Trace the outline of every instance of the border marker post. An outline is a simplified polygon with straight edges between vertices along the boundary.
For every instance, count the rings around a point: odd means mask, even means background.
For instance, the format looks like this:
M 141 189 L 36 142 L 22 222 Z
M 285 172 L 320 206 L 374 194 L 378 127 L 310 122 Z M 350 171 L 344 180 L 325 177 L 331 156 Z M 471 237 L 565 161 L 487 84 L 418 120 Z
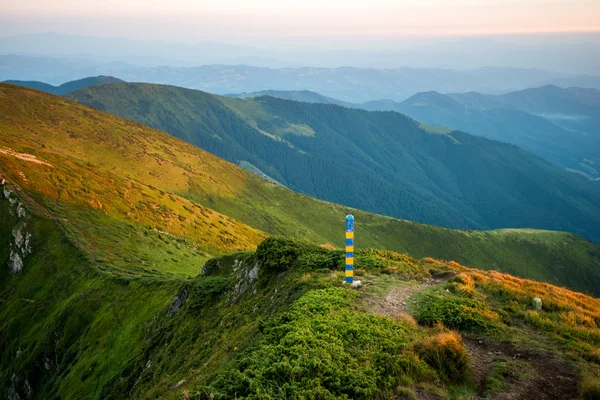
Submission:
M 345 238 L 346 254 L 345 283 L 352 285 L 354 282 L 353 278 L 354 274 L 354 217 L 350 214 L 346 216 L 346 231 Z

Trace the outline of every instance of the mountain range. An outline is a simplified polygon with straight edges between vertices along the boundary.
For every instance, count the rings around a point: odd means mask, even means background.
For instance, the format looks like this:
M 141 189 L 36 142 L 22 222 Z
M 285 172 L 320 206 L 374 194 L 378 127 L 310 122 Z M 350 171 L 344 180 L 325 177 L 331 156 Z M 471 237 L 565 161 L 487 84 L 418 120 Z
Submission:
M 98 63 L 125 62 L 133 66 L 158 67 L 167 65 L 175 67 L 189 67 L 214 64 L 233 65 L 243 64 L 256 67 L 277 68 L 305 66 L 332 68 L 349 65 L 364 68 L 395 68 L 400 66 L 412 68 L 432 68 L 462 70 L 475 69 L 483 66 L 514 67 L 525 69 L 551 69 L 560 72 L 597 75 L 600 67 L 596 54 L 600 52 L 600 35 L 596 32 L 583 32 L 561 35 L 538 33 L 531 35 L 510 35 L 460 36 L 444 38 L 434 35 L 385 38 L 369 38 L 336 36 L 316 38 L 310 36 L 291 38 L 249 38 L 214 41 L 135 39 L 124 37 L 112 37 L 47 32 L 30 34 L 0 37 L 0 54 L 35 56 L 54 58 L 85 59 Z M 24 79 L 13 75 L 12 79 Z
M 432 396 L 455 399 L 456 391 L 492 399 L 527 392 L 539 399 L 591 397 L 599 384 L 600 315 L 598 299 L 532 279 L 538 279 L 598 295 L 600 284 L 600 247 L 570 233 L 521 229 L 486 231 L 457 231 L 386 217 L 311 198 L 268 181 L 169 134 L 54 95 L 9 84 L 0 85 L 0 245 L 0 392 L 11 400 L 30 398 L 185 398 L 212 399 L 274 397 L 377 398 Z M 91 86 L 73 94 L 151 91 L 157 100 L 167 93 L 172 112 L 184 110 L 180 96 L 193 96 L 195 110 L 205 113 L 194 122 L 227 129 L 210 131 L 228 142 L 238 130 L 252 138 L 248 125 L 255 121 L 268 139 L 309 155 L 320 154 L 289 140 L 292 135 L 311 139 L 308 122 L 315 125 L 315 137 L 325 128 L 306 118 L 322 117 L 331 133 L 341 118 L 375 127 L 381 117 L 389 118 L 387 128 L 402 123 L 403 140 L 423 156 L 429 142 L 452 155 L 451 145 L 469 147 L 479 143 L 486 156 L 508 157 L 515 151 L 534 166 L 548 164 L 510 146 L 458 133 L 429 132 L 401 114 L 350 110 L 331 105 L 311 105 L 260 96 L 256 101 L 226 98 L 157 85 L 113 83 Z M 355 274 L 364 284 L 354 290 L 344 286 L 344 216 L 350 212 L 356 217 Z M 154 113 L 156 103 L 133 102 L 129 96 L 126 106 L 174 123 L 180 120 L 167 113 Z M 541 310 L 531 307 L 532 295 L 542 299 Z
M 59 57 L 5 54 L 0 56 L 0 81 L 7 80 L 43 81 L 54 85 L 91 76 L 104 75 L 113 76 L 126 81 L 168 84 L 220 94 L 251 92 L 269 89 L 276 90 L 311 90 L 343 101 L 357 103 L 383 98 L 401 101 L 419 92 L 435 90 L 445 93 L 475 91 L 485 93 L 501 94 L 512 91 L 552 84 L 562 87 L 579 87 L 600 88 L 600 76 L 560 73 L 538 69 L 527 69 L 496 67 L 484 67 L 472 69 L 419 68 L 397 67 L 384 69 L 348 67 L 325 68 L 321 67 L 287 67 L 273 68 L 238 65 L 212 64 L 208 65 L 177 67 L 165 65 L 149 66 L 113 61 L 94 61 L 81 56 Z
M 597 89 L 571 88 L 564 89 L 556 86 L 545 86 L 501 95 L 493 95 L 474 92 L 442 94 L 438 92 L 426 92 L 418 93 L 401 102 L 390 100 L 374 100 L 363 103 L 350 103 L 320 95 L 309 91 L 262 91 L 229 96 L 245 98 L 266 95 L 293 100 L 315 103 L 336 104 L 346 107 L 376 111 L 396 111 L 410 116 L 422 122 L 458 130 L 500 141 L 515 144 L 532 153 L 566 169 L 583 175 L 592 180 L 599 180 L 600 152 L 600 93 Z
M 370 112 L 331 105 L 291 101 L 270 97 L 235 99 L 177 87 L 145 84 L 118 83 L 93 86 L 68 94 L 69 98 L 98 109 L 163 130 L 239 165 L 243 162 L 252 165 L 266 175 L 289 188 L 321 199 L 400 218 L 452 228 L 488 229 L 525 227 L 569 231 L 599 242 L 600 189 L 585 178 L 565 171 L 514 146 L 452 130 L 423 125 L 397 112 Z
M 64 83 L 58 86 L 54 86 L 40 81 L 6 81 L 5 83 L 31 88 L 57 95 L 64 95 L 75 90 L 98 84 L 109 83 L 122 82 L 122 80 L 108 76 L 98 76 L 96 77 L 90 77 Z
M 406 252 L 416 257 L 432 257 L 455 260 L 474 267 L 499 269 L 520 275 L 572 286 L 587 291 L 599 287 L 600 269 L 595 258 L 596 246 L 572 234 L 558 232 L 510 229 L 486 232 L 451 230 L 377 215 L 313 199 L 267 181 L 209 153 L 164 133 L 72 102 L 66 99 L 2 83 L 2 174 L 18 187 L 27 188 L 26 193 L 56 219 L 100 267 L 120 272 L 127 260 L 136 260 L 135 274 L 191 276 L 207 258 L 233 251 L 253 248 L 266 234 L 287 236 L 325 244 L 338 242 L 338 216 L 353 213 L 361 222 L 357 230 L 362 246 Z M 143 89 L 161 90 L 178 88 L 133 84 Z M 34 120 L 24 107 L 29 103 L 39 118 Z M 121 83 L 100 85 L 94 87 L 123 87 Z M 169 252 L 181 253 L 174 263 Z M 201 92 L 196 92 L 210 101 L 217 100 Z M 156 237 L 168 239 L 164 247 Z M 27 162 L 32 157 L 45 163 Z M 189 243 L 176 238 L 188 238 Z M 223 122 L 231 116 L 224 114 Z

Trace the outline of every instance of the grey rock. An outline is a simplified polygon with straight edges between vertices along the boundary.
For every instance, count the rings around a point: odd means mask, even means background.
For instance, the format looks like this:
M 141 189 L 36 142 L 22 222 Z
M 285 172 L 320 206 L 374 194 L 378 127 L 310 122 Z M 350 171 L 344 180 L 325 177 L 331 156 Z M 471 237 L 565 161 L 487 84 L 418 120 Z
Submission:
M 248 278 L 252 281 L 256 280 L 258 278 L 258 274 L 259 268 L 257 263 L 252 270 L 248 273 Z M 277 292 L 277 289 L 275 289 L 275 292 Z
M 17 208 L 17 215 L 20 219 L 21 218 L 25 217 L 27 213 L 25 208 L 23 206 L 20 202 Z
M 533 298 L 532 303 L 532 308 L 537 311 L 541 311 L 542 309 L 542 301 L 541 299 L 536 297 L 537 298 Z
M 30 383 L 29 383 L 26 375 L 22 372 L 18 373 L 13 373 L 10 379 L 10 385 L 8 391 L 7 396 L 9 400 L 24 400 L 33 398 L 33 390 Z
M 25 236 L 24 246 L 21 248 L 23 255 L 32 254 L 33 250 L 31 246 L 31 240 L 32 236 L 31 233 L 27 232 Z
M 25 238 L 24 237 L 22 233 L 20 228 L 15 227 L 12 231 L 12 235 L 14 239 L 14 242 L 17 247 L 17 248 L 21 249 L 22 245 L 23 246 Z
M 14 275 L 15 275 L 23 269 L 23 261 L 21 257 L 18 252 L 14 251 L 11 248 L 8 265 L 10 272 Z
M 168 313 L 167 312 L 168 317 L 171 317 L 176 314 L 179 310 L 186 302 L 188 298 L 188 289 L 184 288 L 180 294 L 176 295 L 174 299 L 169 308 Z

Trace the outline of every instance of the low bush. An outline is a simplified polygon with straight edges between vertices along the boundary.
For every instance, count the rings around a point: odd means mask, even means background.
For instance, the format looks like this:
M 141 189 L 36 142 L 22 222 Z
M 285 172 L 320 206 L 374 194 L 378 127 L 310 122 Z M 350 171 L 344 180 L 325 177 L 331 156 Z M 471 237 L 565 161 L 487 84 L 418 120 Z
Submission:
M 416 316 L 418 321 L 423 324 L 432 326 L 437 323 L 441 323 L 448 328 L 461 330 L 476 333 L 484 333 L 497 328 L 499 319 L 498 315 L 482 302 L 478 300 L 468 298 L 448 297 L 438 297 L 431 295 L 425 299 L 425 304 L 420 307 Z
M 454 332 L 443 332 L 425 339 L 415 344 L 415 350 L 418 355 L 422 359 L 437 372 L 442 380 L 454 382 L 464 382 L 469 377 L 469 357 L 462 343 L 460 336 Z
M 196 309 L 202 308 L 214 301 L 223 293 L 232 286 L 232 280 L 230 277 L 214 276 L 200 278 L 190 286 L 189 293 L 190 307 Z
M 472 297 L 475 291 L 475 283 L 473 278 L 469 275 L 465 273 L 460 273 L 454 278 L 450 284 L 451 290 L 455 293 L 460 295 L 464 297 Z
M 269 271 L 283 271 L 288 270 L 298 265 L 298 260 L 301 255 L 311 251 L 326 253 L 326 250 L 317 246 L 291 239 L 280 237 L 269 237 L 259 244 L 256 251 L 256 258 L 260 265 Z
M 315 248 L 300 255 L 298 259 L 298 265 L 304 268 L 315 270 L 318 269 L 325 269 L 334 270 L 343 269 L 345 264 L 343 251 L 327 250 L 320 248 Z
M 408 376 L 417 380 L 427 379 L 433 376 L 429 367 L 408 349 L 417 329 L 389 318 L 363 313 L 351 306 L 358 298 L 356 291 L 340 288 L 330 288 L 310 291 L 297 300 L 288 311 L 263 325 L 261 338 L 256 344 L 245 350 L 229 364 L 227 370 L 213 379 L 209 385 L 199 389 L 199 398 L 229 399 L 234 398 L 319 398 L 323 399 L 346 398 L 360 399 L 389 398 Z

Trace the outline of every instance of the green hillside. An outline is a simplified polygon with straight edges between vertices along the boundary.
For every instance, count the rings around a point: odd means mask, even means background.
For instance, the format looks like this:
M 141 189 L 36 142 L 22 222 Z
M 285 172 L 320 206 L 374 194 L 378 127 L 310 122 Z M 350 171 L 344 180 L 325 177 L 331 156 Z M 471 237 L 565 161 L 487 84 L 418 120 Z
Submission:
M 452 228 L 538 228 L 573 232 L 600 243 L 600 188 L 583 178 L 575 176 L 515 147 L 456 131 L 442 133 L 425 129 L 419 123 L 398 113 L 369 112 L 330 105 L 304 103 L 265 97 L 250 99 L 226 98 L 192 90 L 160 85 L 118 83 L 93 87 L 71 93 L 69 97 L 87 105 L 163 130 L 237 164 L 248 162 L 273 179 L 294 190 L 329 201 L 405 219 Z
M 381 216 L 313 199 L 268 182 L 204 151 L 166 134 L 50 95 L 9 85 L 1 85 L 0 122 L 0 173 L 13 184 L 20 187 L 52 214 L 94 255 L 100 264 L 131 266 L 129 260 L 137 261 L 148 274 L 177 271 L 192 277 L 206 258 L 231 251 L 252 249 L 267 234 L 283 235 L 341 247 L 340 224 L 346 214 L 353 213 L 357 219 L 357 245 L 405 252 L 417 258 L 428 257 L 455 261 L 477 268 L 494 269 L 567 286 L 597 295 L 600 284 L 600 269 L 597 245 L 569 233 L 527 230 L 463 231 L 440 228 Z M 182 266 L 172 261 L 174 250 L 185 253 L 191 258 Z M 164 248 L 155 251 L 157 237 L 164 239 Z M 28 161 L 30 155 L 51 165 Z M 116 227 L 96 230 L 95 225 Z
M 538 88 L 496 96 L 477 93 L 460 93 L 444 95 L 432 92 L 418 94 L 400 103 L 395 103 L 390 109 L 401 112 L 428 123 L 445 126 L 473 133 L 493 139 L 515 144 L 557 165 L 593 179 L 598 178 L 600 161 L 597 150 L 600 143 L 600 137 L 597 133 L 600 126 L 600 121 L 597 116 L 600 111 L 600 96 L 596 90 L 575 88 L 566 89 L 550 86 Z
M 351 108 L 361 108 L 360 106 L 353 103 L 346 102 L 322 95 L 313 91 L 305 90 L 299 91 L 269 90 L 263 90 L 255 92 L 247 93 L 242 93 L 234 95 L 227 95 L 227 97 L 242 98 L 242 99 L 259 97 L 263 96 L 267 96 L 303 102 L 327 104 L 333 104 Z
M 361 250 L 356 255 L 357 274 L 368 285 L 358 291 L 343 288 L 343 253 L 288 239 L 273 238 L 262 243 L 256 253 L 241 253 L 211 260 L 195 279 L 165 279 L 160 277 L 118 276 L 101 271 L 55 220 L 38 215 L 34 207 L 18 217 L 19 198 L 14 192 L 0 200 L 0 236 L 12 237 L 15 227 L 29 239 L 27 245 L 10 249 L 25 254 L 23 268 L 13 275 L 3 268 L 0 283 L 0 320 L 0 391 L 10 399 L 37 398 L 122 399 L 126 398 L 199 399 L 318 397 L 335 399 L 352 398 L 361 399 L 426 396 L 441 399 L 499 398 L 497 394 L 517 394 L 527 387 L 538 399 L 573 398 L 596 399 L 600 385 L 600 321 L 598 300 L 559 288 L 497 273 L 487 273 L 431 259 L 419 260 L 392 252 Z M 543 298 L 544 312 L 532 311 L 529 304 L 533 295 Z M 0 247 L 2 266 L 10 259 L 7 247 Z M 493 358 L 480 357 L 493 351 Z
M 269 90 L 248 94 L 242 94 L 237 97 L 256 97 L 261 94 L 291 100 L 328 104 L 337 104 L 350 108 L 363 109 L 371 111 L 396 111 L 427 123 L 459 130 L 498 141 L 515 144 L 532 153 L 557 165 L 596 181 L 600 179 L 600 161 L 597 150 L 600 146 L 600 137 L 597 133 L 600 129 L 600 93 L 597 89 L 573 88 L 564 89 L 551 85 L 508 93 L 504 95 L 492 95 L 475 92 L 442 94 L 437 92 L 426 92 L 418 93 L 401 102 L 390 100 L 374 100 L 363 103 L 347 103 L 308 91 L 283 91 Z
M 81 89 L 89 86 L 107 83 L 123 82 L 120 79 L 109 76 L 99 76 L 95 77 L 91 77 L 67 82 L 58 86 L 54 86 L 43 82 L 35 81 L 28 81 L 10 80 L 4 82 L 6 83 L 21 86 L 43 91 L 57 95 L 64 95 L 75 90 Z
M 380 216 L 309 198 L 258 177 L 168 134 L 80 105 L 60 97 L 3 83 L 0 85 L 0 392 L 9 399 L 77 398 L 77 399 L 392 398 L 405 396 L 450 399 L 517 394 L 524 388 L 540 400 L 558 397 L 596 399 L 600 384 L 600 316 L 598 298 L 493 271 L 478 271 L 459 264 L 481 266 L 559 282 L 598 295 L 600 248 L 572 234 L 535 230 L 455 231 Z M 346 212 L 356 216 L 356 275 L 365 285 L 356 291 L 344 287 L 343 223 Z M 531 297 L 543 298 L 543 311 L 531 310 Z M 370 247 L 407 252 L 422 259 Z

